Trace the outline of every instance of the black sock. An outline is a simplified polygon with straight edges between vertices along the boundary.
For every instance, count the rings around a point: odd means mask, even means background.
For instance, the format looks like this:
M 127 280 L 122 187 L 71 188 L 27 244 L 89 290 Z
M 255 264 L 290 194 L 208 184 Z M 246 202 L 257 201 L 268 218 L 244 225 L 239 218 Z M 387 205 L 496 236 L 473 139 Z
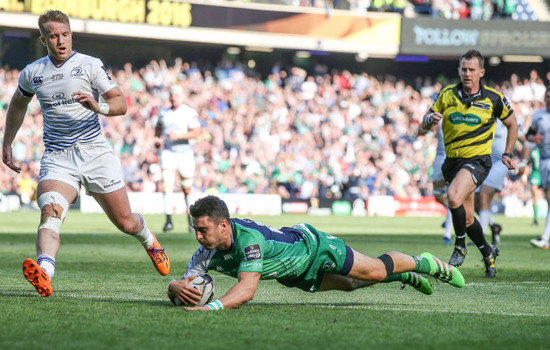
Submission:
M 166 223 L 170 223 L 170 224 L 172 223 L 171 216 L 172 215 L 166 215 Z
M 456 208 L 449 208 L 451 212 L 452 218 L 455 234 L 455 245 L 465 247 L 465 242 L 466 220 L 466 213 L 463 205 Z
M 492 251 L 491 247 L 486 240 L 484 235 L 483 230 L 480 224 L 476 218 L 474 218 L 474 223 L 466 228 L 466 232 L 468 236 L 476 245 L 484 257 L 488 256 Z

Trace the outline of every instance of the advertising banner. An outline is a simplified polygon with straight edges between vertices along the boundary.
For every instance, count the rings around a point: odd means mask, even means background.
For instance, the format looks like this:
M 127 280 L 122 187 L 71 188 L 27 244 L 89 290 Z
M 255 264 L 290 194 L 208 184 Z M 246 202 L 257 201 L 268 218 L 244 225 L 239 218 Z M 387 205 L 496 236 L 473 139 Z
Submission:
M 484 56 L 521 55 L 539 55 L 545 57 L 550 57 L 550 25 L 546 22 L 536 22 L 501 20 L 482 21 L 464 20 L 452 20 L 428 18 L 403 18 L 401 30 L 401 37 L 400 54 L 413 55 L 459 56 L 469 49 L 476 48 L 482 50 Z
M 229 2 L 219 1 L 212 5 L 201 2 L 171 0 L 20 0 L 0 1 L 0 12 L 21 13 L 37 15 L 53 8 L 62 10 L 72 19 L 113 22 L 105 26 L 113 36 L 120 35 L 121 31 L 128 35 L 121 24 L 132 25 L 131 37 L 147 37 L 148 30 L 143 24 L 153 29 L 164 28 L 179 31 L 186 29 L 190 32 L 194 31 L 195 42 L 202 38 L 203 42 L 217 43 L 240 45 L 250 45 L 294 48 L 294 42 L 303 49 L 347 52 L 356 53 L 367 50 L 369 55 L 396 55 L 399 45 L 401 17 L 394 13 L 354 13 L 347 11 L 333 10 L 329 13 L 324 9 Z M 262 35 L 264 39 L 242 37 L 243 33 Z M 82 30 L 93 34 L 95 26 L 83 25 Z M 160 31 L 153 30 L 160 40 L 165 37 Z M 234 42 L 224 37 L 233 32 Z M 165 38 L 173 40 L 172 33 L 167 33 Z M 187 40 L 186 36 L 180 32 L 181 40 Z M 299 43 L 306 39 L 311 42 Z M 118 28 L 111 26 L 117 24 Z

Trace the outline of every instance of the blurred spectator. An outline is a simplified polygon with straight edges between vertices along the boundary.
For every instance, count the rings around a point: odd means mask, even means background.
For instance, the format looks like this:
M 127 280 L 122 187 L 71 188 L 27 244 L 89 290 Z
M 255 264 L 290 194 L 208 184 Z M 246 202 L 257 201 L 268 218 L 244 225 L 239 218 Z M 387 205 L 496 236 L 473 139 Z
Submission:
M 390 76 L 377 78 L 366 73 L 356 74 L 343 70 L 329 73 L 323 68 L 310 77 L 303 69 L 295 67 L 287 70 L 277 65 L 264 82 L 255 75 L 248 76 L 240 65 L 222 61 L 213 69 L 177 59 L 172 66 L 163 61 L 152 61 L 145 67 L 134 67 L 130 64 L 112 74 L 126 94 L 129 108 L 125 118 L 101 118 L 105 135 L 111 141 L 120 161 L 130 191 L 162 191 L 160 170 L 154 147 L 154 129 L 158 119 L 158 108 L 168 95 L 170 85 L 178 84 L 186 91 L 186 103 L 198 111 L 203 130 L 194 146 L 197 164 L 193 187 L 196 192 L 215 193 L 277 193 L 284 197 L 313 198 L 366 198 L 373 195 L 393 195 L 401 197 L 432 195 L 430 167 L 436 151 L 436 139 L 432 134 L 417 138 L 412 132 L 441 88 L 441 79 L 418 77 L 415 82 L 407 83 Z M 512 74 L 509 80 L 500 83 L 502 90 L 512 101 L 517 118 L 528 126 L 532 110 L 540 109 L 546 76 L 533 71 L 527 78 Z M 37 175 L 35 164 L 40 157 L 42 145 L 40 127 L 43 118 L 34 99 L 29 108 L 29 113 L 17 137 L 20 164 L 27 163 L 31 177 Z M 27 190 L 30 177 L 0 170 L 0 193 L 17 193 L 32 200 L 32 190 L 22 191 L 17 181 L 22 181 Z M 18 72 L 0 68 L 0 101 L 5 101 L 17 85 Z M 524 182 L 507 180 L 502 194 L 513 194 L 523 198 L 529 195 Z M 4 127 L 5 109 L 0 109 L 0 132 Z

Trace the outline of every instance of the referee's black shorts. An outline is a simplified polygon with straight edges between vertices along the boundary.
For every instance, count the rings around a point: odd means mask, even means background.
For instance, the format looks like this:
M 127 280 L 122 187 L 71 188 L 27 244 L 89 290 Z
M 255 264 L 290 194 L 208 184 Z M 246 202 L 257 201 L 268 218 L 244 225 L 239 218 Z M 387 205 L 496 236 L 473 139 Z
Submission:
M 476 186 L 480 186 L 489 174 L 492 164 L 491 155 L 483 155 L 481 156 L 476 156 L 469 158 L 446 158 L 442 166 L 442 173 L 447 183 L 450 184 L 460 170 L 464 168 L 470 172 Z

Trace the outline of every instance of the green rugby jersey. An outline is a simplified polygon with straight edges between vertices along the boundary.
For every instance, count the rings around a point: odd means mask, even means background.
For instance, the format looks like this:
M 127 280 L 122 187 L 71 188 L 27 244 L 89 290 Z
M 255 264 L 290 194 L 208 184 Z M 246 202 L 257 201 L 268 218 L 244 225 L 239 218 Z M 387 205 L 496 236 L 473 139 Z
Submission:
M 201 245 L 190 260 L 185 277 L 207 273 L 208 270 L 214 270 L 233 277 L 237 277 L 240 271 L 261 273 L 261 279 L 276 279 L 283 282 L 292 280 L 306 272 L 315 257 L 318 245 L 318 238 L 310 230 L 306 224 L 299 224 L 292 227 L 285 227 L 278 229 L 247 219 L 231 219 L 232 237 L 232 244 L 230 249 L 225 251 L 204 249 Z

